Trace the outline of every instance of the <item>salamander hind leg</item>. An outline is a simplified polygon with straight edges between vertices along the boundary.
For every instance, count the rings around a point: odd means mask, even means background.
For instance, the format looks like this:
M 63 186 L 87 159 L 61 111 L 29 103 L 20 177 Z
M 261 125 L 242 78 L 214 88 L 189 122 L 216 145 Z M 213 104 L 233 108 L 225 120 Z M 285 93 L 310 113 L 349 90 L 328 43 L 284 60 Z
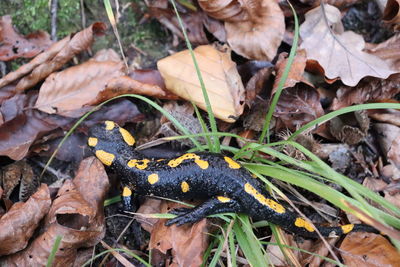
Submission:
M 169 226 L 173 224 L 182 225 L 186 223 L 193 223 L 198 221 L 210 215 L 230 212 L 237 213 L 242 211 L 239 204 L 236 200 L 223 196 L 219 196 L 214 198 L 210 199 L 203 203 L 191 209 L 185 208 L 176 209 L 170 212 L 172 214 L 178 215 L 178 216 L 168 221 L 167 221 L 165 225 Z

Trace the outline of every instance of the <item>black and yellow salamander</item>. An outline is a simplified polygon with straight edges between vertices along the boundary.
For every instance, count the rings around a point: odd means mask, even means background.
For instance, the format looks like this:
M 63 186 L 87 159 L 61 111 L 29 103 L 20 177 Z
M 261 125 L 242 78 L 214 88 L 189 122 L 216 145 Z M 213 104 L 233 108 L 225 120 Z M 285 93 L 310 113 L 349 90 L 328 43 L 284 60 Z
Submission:
M 256 220 L 265 220 L 280 226 L 290 232 L 307 237 L 318 237 L 314 227 L 303 218 L 290 211 L 271 197 L 258 181 L 252 177 L 250 173 L 238 163 L 229 157 L 218 154 L 206 153 L 187 153 L 175 158 L 163 159 L 149 159 L 133 148 L 135 140 L 129 132 L 111 121 L 107 121 L 91 128 L 89 133 L 88 144 L 98 159 L 105 165 L 111 168 L 120 175 L 122 184 L 125 188 L 123 195 L 127 196 L 131 195 L 131 190 L 142 195 L 157 196 L 175 199 L 205 199 L 205 202 L 191 209 L 180 209 L 170 212 L 179 216 L 167 221 L 166 225 L 193 223 L 209 215 L 231 212 L 247 214 Z M 344 234 L 354 231 L 376 232 L 375 228 L 360 224 L 349 224 L 337 227 L 328 227 L 316 226 L 323 236 L 332 236 Z

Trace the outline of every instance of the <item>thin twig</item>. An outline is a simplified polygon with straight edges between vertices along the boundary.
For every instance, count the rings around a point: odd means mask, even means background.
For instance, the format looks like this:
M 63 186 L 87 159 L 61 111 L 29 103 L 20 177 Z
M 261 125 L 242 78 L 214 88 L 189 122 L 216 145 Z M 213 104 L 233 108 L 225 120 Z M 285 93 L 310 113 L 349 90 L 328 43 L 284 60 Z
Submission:
M 57 16 L 58 4 L 58 0 L 51 0 L 50 8 L 51 20 L 51 37 L 52 41 L 57 41 Z

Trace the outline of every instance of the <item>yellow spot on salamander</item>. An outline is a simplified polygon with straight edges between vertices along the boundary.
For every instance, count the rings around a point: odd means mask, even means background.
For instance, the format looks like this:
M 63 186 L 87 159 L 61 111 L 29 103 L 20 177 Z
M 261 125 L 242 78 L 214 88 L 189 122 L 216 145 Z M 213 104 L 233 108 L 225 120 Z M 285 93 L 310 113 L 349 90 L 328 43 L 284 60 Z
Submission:
M 315 230 L 313 226 L 305 220 L 302 218 L 298 218 L 300 217 L 296 218 L 295 222 L 295 226 L 299 227 L 300 228 L 304 228 L 308 231 L 310 232 L 314 232 Z
M 251 184 L 247 183 L 246 183 L 244 187 L 245 191 L 246 192 L 252 196 L 260 203 L 267 206 L 268 207 L 278 213 L 285 213 L 285 208 L 280 204 L 273 200 L 266 197 L 261 193 L 256 190 Z
M 157 159 L 156 162 L 160 162 L 166 160 L 164 159 Z
M 151 173 L 148 177 L 148 182 L 153 185 L 154 184 L 158 182 L 159 178 L 158 174 L 154 173 L 152 175 Z
M 181 188 L 183 193 L 185 193 L 189 191 L 190 189 L 189 185 L 188 183 L 184 181 L 184 182 L 181 183 Z
M 227 163 L 228 163 L 229 167 L 230 168 L 235 169 L 239 169 L 241 167 L 240 164 L 239 164 L 233 160 L 229 157 L 225 156 L 224 158 Z
M 123 128 L 119 128 L 120 133 L 122 136 L 124 140 L 129 146 L 133 146 L 135 144 L 135 140 L 133 136 L 125 129 Z
M 89 137 L 88 140 L 88 145 L 92 147 L 95 147 L 97 145 L 98 141 L 98 139 L 94 137 Z
M 103 150 L 96 150 L 95 154 L 98 159 L 104 164 L 108 166 L 112 166 L 111 165 L 116 156 Z
M 222 196 L 218 196 L 217 198 L 220 202 L 225 203 L 229 202 L 230 200 L 231 202 L 231 199 L 227 197 Z
M 204 160 L 201 160 L 199 156 L 194 153 L 187 153 L 175 159 L 173 159 L 168 162 L 168 165 L 173 168 L 179 166 L 183 161 L 187 160 L 194 159 L 196 164 L 201 168 L 203 169 L 207 169 L 209 166 L 208 162 Z
M 195 162 L 201 169 L 207 169 L 209 167 L 209 163 L 207 161 L 199 159 L 196 159 Z
M 105 121 L 105 125 L 106 125 L 105 129 L 110 131 L 111 130 L 115 127 L 115 123 L 112 121 Z
M 146 159 L 141 160 L 133 159 L 131 160 L 127 163 L 128 167 L 132 168 L 136 167 L 135 168 L 142 170 L 147 168 L 148 166 L 148 162 L 149 164 L 150 160 Z
M 132 191 L 127 187 L 124 187 L 123 189 L 122 196 L 124 197 L 128 197 L 132 195 Z
M 256 178 L 258 178 L 256 174 L 253 173 L 251 174 L 252 178 L 258 179 Z
M 341 226 L 341 228 L 344 234 L 346 234 L 353 230 L 354 226 L 354 224 L 349 224 Z

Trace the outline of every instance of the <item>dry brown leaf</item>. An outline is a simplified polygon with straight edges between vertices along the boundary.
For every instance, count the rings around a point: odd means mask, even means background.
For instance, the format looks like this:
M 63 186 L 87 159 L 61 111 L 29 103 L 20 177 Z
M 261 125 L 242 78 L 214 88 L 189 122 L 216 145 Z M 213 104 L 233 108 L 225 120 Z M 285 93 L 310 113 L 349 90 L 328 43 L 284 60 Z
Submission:
M 297 130 L 301 126 L 325 114 L 320 103 L 319 93 L 315 89 L 308 86 L 304 84 L 299 84 L 294 87 L 283 90 L 278 102 L 274 113 L 274 117 L 275 117 L 284 123 L 285 127 L 293 131 Z
M 355 4 L 359 2 L 359 0 L 324 0 L 324 4 L 325 3 L 335 6 L 339 8 L 344 8 Z M 319 5 L 320 5 L 321 1 L 319 0 L 300 0 L 300 2 L 315 7 Z
M 196 223 L 179 226 L 174 225 L 170 226 L 165 226 L 165 220 L 159 220 L 156 224 L 151 233 L 149 249 L 157 249 L 163 253 L 166 254 L 168 250 L 172 249 L 173 262 L 179 266 L 186 266 L 191 267 L 200 266 L 203 261 L 203 255 L 208 246 L 208 228 L 206 218 Z M 174 208 L 183 207 L 179 204 L 170 202 L 168 203 L 164 201 L 161 207 L 161 212 L 165 213 Z
M 71 117 L 78 117 L 84 114 L 90 107 L 112 97 L 126 93 L 146 94 L 152 96 L 161 96 L 165 95 L 164 91 L 156 85 L 143 84 L 124 75 L 125 66 L 121 61 L 117 62 L 113 61 L 97 61 L 91 60 L 78 65 L 74 66 L 60 72 L 51 74 L 43 84 L 40 90 L 38 99 L 34 107 L 49 114 L 55 114 Z
M 233 122 L 242 114 L 244 106 L 244 88 L 236 68 L 236 64 L 231 60 L 229 52 L 221 52 L 209 45 L 197 47 L 194 52 L 210 101 L 212 109 L 216 117 L 227 122 Z M 185 50 L 163 59 L 157 62 L 158 68 L 164 79 L 167 89 L 171 91 L 182 98 L 193 102 L 202 109 L 206 110 L 206 106 L 201 88 L 189 50 Z
M 381 78 L 386 78 L 391 74 L 396 73 L 386 62 L 375 56 L 362 51 L 364 49 L 365 43 L 362 36 L 350 31 L 345 31 L 341 22 L 341 15 L 338 9 L 330 5 L 323 5 L 306 13 L 304 22 L 300 27 L 300 35 L 303 40 L 300 48 L 305 49 L 307 53 L 307 59 L 318 61 L 324 70 L 325 76 L 329 79 L 341 78 L 342 82 L 349 86 L 355 86 L 363 77 L 370 76 Z
M 27 94 L 18 94 L 4 102 L 0 108 L 0 112 L 6 121 L 0 125 L 0 155 L 4 155 L 9 157 L 14 160 L 19 160 L 25 157 L 28 152 L 29 148 L 34 141 L 42 136 L 46 133 L 57 128 L 65 125 L 72 121 L 69 119 L 56 116 L 52 116 L 34 109 L 32 107 L 37 98 L 36 93 L 32 91 Z
M 25 36 L 23 36 L 15 31 L 12 25 L 12 21 L 11 16 L 8 15 L 0 17 L 0 61 L 7 61 L 22 57 L 26 58 L 30 58 L 35 56 L 48 48 L 52 43 L 52 42 L 48 33 L 43 31 L 38 31 Z
M 82 161 L 77 175 L 73 181 L 67 180 L 60 189 L 56 199 L 55 199 L 45 220 L 44 232 L 37 237 L 25 250 L 5 258 L 3 262 L 6 266 L 41 266 L 46 265 L 50 253 L 54 245 L 55 240 L 57 236 L 63 236 L 52 266 L 70 266 L 75 260 L 78 248 L 92 246 L 100 241 L 104 236 L 105 227 L 104 223 L 103 204 L 109 186 L 108 177 L 101 162 L 94 158 L 93 156 Z
M 314 86 L 303 77 L 303 76 L 306 65 L 307 58 L 306 57 L 306 52 L 303 50 L 298 50 L 289 71 L 288 76 L 283 86 L 284 90 L 286 88 L 294 87 L 297 83 L 302 82 L 312 87 Z M 275 68 L 277 73 L 271 94 L 275 94 L 287 63 L 286 53 L 281 53 L 276 64 Z
M 386 6 L 383 13 L 383 17 L 382 18 L 384 22 L 391 24 L 400 24 L 400 4 L 399 0 L 388 0 L 386 4 Z
M 39 223 L 49 210 L 51 203 L 50 194 L 46 184 L 42 184 L 36 193 L 29 198 L 26 203 L 20 202 L 14 204 L 8 212 L 0 218 L 0 255 L 6 255 L 14 253 L 25 248 L 28 242 Z
M 235 52 L 247 58 L 265 60 L 271 61 L 275 57 L 278 48 L 282 41 L 285 29 L 284 15 L 278 4 L 277 0 L 212 0 L 214 1 L 199 0 L 198 3 L 209 16 L 225 21 L 225 27 L 227 35 L 227 40 L 229 44 Z
M 363 50 L 371 54 L 377 56 L 382 59 L 389 64 L 390 68 L 396 70 L 400 70 L 400 33 L 398 33 L 393 36 L 387 40 L 381 43 L 377 44 L 367 44 L 365 49 Z
M 348 234 L 341 245 L 339 250 L 344 262 L 348 266 L 361 266 L 365 267 L 388 266 L 398 266 L 400 259 L 400 254 L 395 247 L 393 247 L 387 239 L 380 235 L 362 232 L 357 232 Z
M 336 93 L 336 97 L 333 101 L 330 107 L 331 110 L 337 110 L 350 105 L 355 104 L 360 104 L 368 102 L 377 102 L 380 100 L 385 100 L 391 98 L 400 92 L 400 75 L 396 74 L 389 77 L 390 78 L 385 80 L 374 78 L 368 78 L 361 81 L 356 87 L 342 86 L 338 89 Z
M 24 76 L 16 85 L 16 91 L 20 92 L 30 88 L 35 85 L 40 81 L 44 79 L 53 72 L 59 69 L 67 62 L 77 54 L 91 46 L 95 36 L 103 35 L 106 28 L 105 23 L 97 22 L 85 29 L 73 35 L 72 34 L 52 45 L 49 50 L 40 54 L 28 63 L 22 66 L 17 70 L 8 74 L 1 79 L 0 80 L 0 88 Z

